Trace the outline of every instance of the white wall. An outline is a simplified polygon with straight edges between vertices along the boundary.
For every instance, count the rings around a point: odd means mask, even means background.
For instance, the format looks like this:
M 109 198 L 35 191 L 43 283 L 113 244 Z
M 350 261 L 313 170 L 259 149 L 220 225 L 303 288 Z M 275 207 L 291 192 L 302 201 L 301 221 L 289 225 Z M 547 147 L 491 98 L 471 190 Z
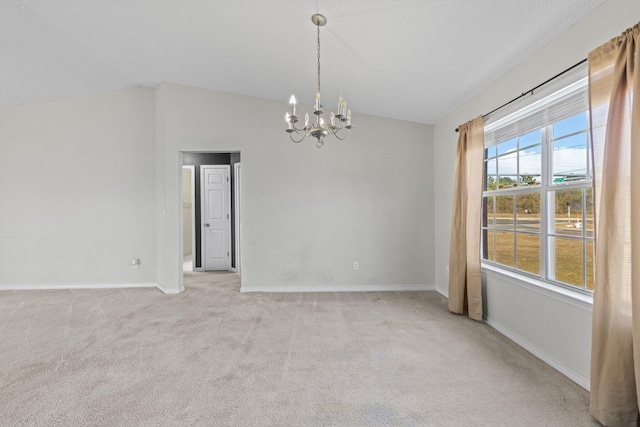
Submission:
M 243 290 L 422 289 L 434 286 L 433 126 L 355 115 L 354 135 L 348 143 L 329 140 L 322 150 L 310 143 L 294 145 L 283 130 L 286 103 L 164 83 L 157 90 L 138 88 L 89 97 L 0 111 L 0 289 L 35 287 L 159 284 L 168 293 L 182 292 L 182 248 L 181 151 L 241 151 L 243 164 Z M 130 258 L 142 259 L 139 270 L 131 267 Z M 361 270 L 353 271 L 353 261 L 359 261 Z
M 457 136 L 454 130 L 458 125 L 493 109 L 586 57 L 589 52 L 637 23 L 640 16 L 640 3 L 636 0 L 610 0 L 523 62 L 511 70 L 435 126 L 435 207 L 436 281 L 437 290 L 447 296 L 448 279 L 445 269 L 448 263 L 453 177 Z M 487 275 L 485 283 L 486 301 L 486 313 L 488 320 L 516 339 L 552 362 L 562 369 L 576 372 L 574 378 L 585 387 L 588 382 L 589 372 L 591 315 L 589 308 L 583 305 L 576 306 L 558 301 L 491 275 Z M 567 348 L 567 341 L 572 343 L 571 348 Z M 558 319 L 549 323 L 548 319 Z
M 158 88 L 159 146 L 165 156 L 157 165 L 165 171 L 158 175 L 158 187 L 162 200 L 158 236 L 160 251 L 158 280 L 166 291 L 182 291 L 179 256 L 181 219 L 180 178 L 180 151 L 241 151 L 243 168 L 243 265 L 242 290 L 288 290 L 390 288 L 425 287 L 434 284 L 433 155 L 433 128 L 429 126 L 354 114 L 354 129 L 350 141 L 340 142 L 328 138 L 324 148 L 318 150 L 310 140 L 300 144 L 293 144 L 285 132 L 284 114 L 288 106 L 286 100 L 280 102 L 165 83 Z M 360 262 L 360 270 L 353 271 L 353 261 Z
M 155 192 L 154 156 L 155 152 L 154 109 L 155 97 L 153 89 L 138 88 L 90 97 L 10 109 L 0 110 L 0 288 L 70 285 L 143 284 L 156 281 L 155 241 L 156 229 L 154 206 Z M 139 269 L 131 268 L 131 258 L 140 258 L 142 263 Z

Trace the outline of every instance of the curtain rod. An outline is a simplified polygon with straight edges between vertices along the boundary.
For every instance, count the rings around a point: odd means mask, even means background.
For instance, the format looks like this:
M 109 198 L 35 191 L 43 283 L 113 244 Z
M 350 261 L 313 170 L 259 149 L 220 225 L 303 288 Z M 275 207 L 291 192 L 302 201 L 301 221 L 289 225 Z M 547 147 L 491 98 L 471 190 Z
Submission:
M 487 113 L 482 116 L 484 118 L 523 97 L 529 94 L 533 94 L 534 91 L 557 78 L 577 67 L 587 61 L 586 58 L 568 68 L 536 86 L 504 104 Z M 455 128 L 455 132 L 459 132 L 459 128 Z

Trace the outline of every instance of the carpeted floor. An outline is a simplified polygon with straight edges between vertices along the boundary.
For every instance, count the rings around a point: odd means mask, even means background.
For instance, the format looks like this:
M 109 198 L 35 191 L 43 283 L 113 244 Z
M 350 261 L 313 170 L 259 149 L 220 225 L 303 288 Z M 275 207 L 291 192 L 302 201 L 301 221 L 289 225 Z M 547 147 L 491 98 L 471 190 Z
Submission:
M 588 414 L 588 392 L 487 326 L 447 312 L 445 299 L 435 292 L 240 294 L 237 274 L 186 273 L 186 293 L 170 297 L 155 289 L 104 290 L 14 291 L 0 293 L 0 426 L 106 425 L 327 426 L 579 426 L 598 425 Z

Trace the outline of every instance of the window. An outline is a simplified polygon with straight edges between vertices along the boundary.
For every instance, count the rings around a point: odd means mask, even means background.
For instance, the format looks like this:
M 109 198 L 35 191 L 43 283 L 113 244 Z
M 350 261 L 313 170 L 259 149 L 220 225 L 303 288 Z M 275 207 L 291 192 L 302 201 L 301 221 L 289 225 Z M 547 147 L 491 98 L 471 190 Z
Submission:
M 483 257 L 486 262 L 555 284 L 588 291 L 593 291 L 594 233 L 591 158 L 589 137 L 587 85 L 585 77 L 533 103 L 485 126 L 485 172 L 483 202 Z

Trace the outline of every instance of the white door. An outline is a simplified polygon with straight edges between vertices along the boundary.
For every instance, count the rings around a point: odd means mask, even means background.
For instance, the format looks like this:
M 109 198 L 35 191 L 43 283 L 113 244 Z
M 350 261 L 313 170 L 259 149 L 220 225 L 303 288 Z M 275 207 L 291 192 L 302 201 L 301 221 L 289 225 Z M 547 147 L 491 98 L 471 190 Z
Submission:
M 202 233 L 202 248 L 204 270 L 229 270 L 230 266 L 230 184 L 229 179 L 231 167 L 227 166 L 201 166 L 202 208 Z

